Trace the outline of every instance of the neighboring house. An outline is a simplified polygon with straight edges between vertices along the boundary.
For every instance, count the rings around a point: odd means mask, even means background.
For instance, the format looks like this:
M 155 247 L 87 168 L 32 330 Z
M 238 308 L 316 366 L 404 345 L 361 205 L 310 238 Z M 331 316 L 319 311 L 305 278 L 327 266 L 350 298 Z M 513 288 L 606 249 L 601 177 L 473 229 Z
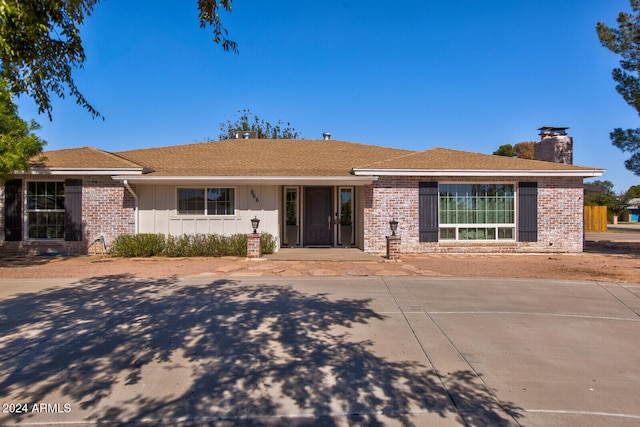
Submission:
M 80 252 L 102 235 L 108 245 L 118 234 L 159 233 L 176 235 L 200 233 L 234 234 L 251 232 L 250 219 L 256 216 L 261 220 L 259 230 L 274 235 L 280 246 L 354 246 L 371 253 L 385 252 L 385 237 L 390 234 L 389 221 L 397 220 L 402 252 L 581 252 L 583 248 L 583 178 L 601 176 L 604 170 L 550 162 L 518 159 L 437 148 L 419 152 L 332 140 L 274 140 L 240 139 L 110 153 L 89 147 L 45 152 L 46 161 L 0 186 L 0 224 L 4 230 L 0 238 L 1 252 Z
M 640 222 L 639 208 L 640 204 L 640 198 L 633 198 L 628 201 L 628 206 L 626 211 L 622 215 L 621 220 L 628 222 Z

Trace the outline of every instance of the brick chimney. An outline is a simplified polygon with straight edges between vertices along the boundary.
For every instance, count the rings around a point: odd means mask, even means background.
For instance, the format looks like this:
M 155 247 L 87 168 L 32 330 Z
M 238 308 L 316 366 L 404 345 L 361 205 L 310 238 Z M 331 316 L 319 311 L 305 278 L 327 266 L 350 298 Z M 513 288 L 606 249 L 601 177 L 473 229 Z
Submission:
M 534 158 L 537 160 L 552 162 L 571 165 L 573 162 L 573 138 L 565 133 L 568 128 L 554 127 L 542 127 L 538 129 L 540 131 L 541 141 L 535 144 L 534 149 Z

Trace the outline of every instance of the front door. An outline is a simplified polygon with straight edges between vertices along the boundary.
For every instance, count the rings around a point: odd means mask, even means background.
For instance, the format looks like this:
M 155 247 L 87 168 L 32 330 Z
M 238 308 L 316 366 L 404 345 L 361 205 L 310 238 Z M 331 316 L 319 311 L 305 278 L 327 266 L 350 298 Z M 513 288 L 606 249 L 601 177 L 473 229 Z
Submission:
M 333 233 L 332 208 L 332 187 L 306 187 L 304 203 L 305 209 L 305 221 L 304 242 L 305 246 L 331 246 Z

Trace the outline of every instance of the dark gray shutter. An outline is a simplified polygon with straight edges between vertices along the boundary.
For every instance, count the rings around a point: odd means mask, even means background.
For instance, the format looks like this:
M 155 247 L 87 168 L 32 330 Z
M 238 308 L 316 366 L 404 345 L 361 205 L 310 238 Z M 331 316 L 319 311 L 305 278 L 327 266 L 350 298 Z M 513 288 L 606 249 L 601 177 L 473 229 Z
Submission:
M 82 241 L 82 180 L 78 179 L 67 179 L 65 182 L 65 241 Z
M 4 206 L 5 210 L 4 215 L 5 241 L 22 241 L 22 179 L 17 179 L 15 180 L 10 180 L 5 182 L 5 197 Z
M 438 206 L 438 182 L 419 182 L 419 242 L 437 242 L 438 240 L 439 229 Z
M 537 182 L 519 182 L 518 187 L 518 241 L 527 242 L 535 242 L 538 240 L 537 231 L 537 210 L 538 206 L 537 189 Z

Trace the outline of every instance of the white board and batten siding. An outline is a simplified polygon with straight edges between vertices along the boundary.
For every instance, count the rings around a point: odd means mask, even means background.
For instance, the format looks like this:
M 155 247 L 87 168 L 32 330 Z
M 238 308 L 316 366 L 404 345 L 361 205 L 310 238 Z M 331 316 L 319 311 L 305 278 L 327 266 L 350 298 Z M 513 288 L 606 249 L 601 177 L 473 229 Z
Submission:
M 206 216 L 202 215 L 178 215 L 177 210 L 177 189 L 192 186 L 162 185 L 138 185 L 136 189 L 139 199 L 139 233 L 158 233 L 167 235 L 200 234 L 209 234 L 230 235 L 238 233 L 246 234 L 252 232 L 250 220 L 256 216 L 260 219 L 259 232 L 268 232 L 279 240 L 279 232 L 280 228 L 278 208 L 281 204 L 281 192 L 279 186 L 242 185 L 234 186 L 220 186 L 235 188 L 235 215 Z M 216 187 L 216 184 L 210 184 L 206 187 Z

